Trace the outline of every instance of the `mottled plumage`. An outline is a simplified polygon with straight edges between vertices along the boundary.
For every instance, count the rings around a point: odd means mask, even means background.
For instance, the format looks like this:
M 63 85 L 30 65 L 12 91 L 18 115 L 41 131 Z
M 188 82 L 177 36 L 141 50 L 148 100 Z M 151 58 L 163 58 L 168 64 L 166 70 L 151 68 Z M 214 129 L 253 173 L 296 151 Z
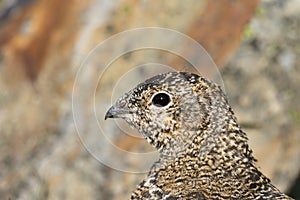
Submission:
M 105 118 L 123 118 L 132 126 L 136 128 L 160 153 L 160 159 L 152 167 L 147 177 L 140 183 L 132 194 L 131 199 L 291 199 L 271 184 L 269 179 L 260 172 L 255 165 L 255 159 L 247 142 L 247 137 L 238 124 L 233 112 L 227 101 L 226 97 L 219 86 L 201 76 L 184 72 L 168 72 L 149 79 L 124 95 L 107 112 Z

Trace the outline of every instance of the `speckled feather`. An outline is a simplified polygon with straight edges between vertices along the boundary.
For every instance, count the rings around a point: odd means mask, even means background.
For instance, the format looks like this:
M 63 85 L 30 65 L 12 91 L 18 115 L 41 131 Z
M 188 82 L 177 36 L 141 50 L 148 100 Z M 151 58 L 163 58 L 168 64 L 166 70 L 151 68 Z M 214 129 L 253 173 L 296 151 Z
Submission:
M 106 113 L 106 118 L 123 118 L 132 126 L 138 129 L 148 142 L 154 146 L 160 153 L 160 159 L 152 167 L 148 175 L 137 187 L 132 194 L 131 199 L 260 199 L 291 199 L 271 184 L 270 180 L 259 171 L 255 165 L 255 159 L 247 142 L 247 137 L 238 124 L 233 112 L 221 88 L 217 85 L 201 76 L 184 72 L 168 72 L 151 78 L 142 83 L 119 99 L 113 107 Z M 158 94 L 168 100 L 167 105 L 155 105 L 153 98 Z

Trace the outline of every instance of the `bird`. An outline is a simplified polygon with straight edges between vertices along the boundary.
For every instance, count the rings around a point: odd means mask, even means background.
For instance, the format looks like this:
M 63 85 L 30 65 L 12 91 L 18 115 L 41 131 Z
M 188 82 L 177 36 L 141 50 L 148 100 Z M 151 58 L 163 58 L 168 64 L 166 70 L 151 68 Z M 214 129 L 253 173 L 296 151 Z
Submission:
M 256 160 L 251 149 L 248 144 L 247 134 L 241 129 L 225 94 L 220 86 L 200 75 L 188 72 L 171 71 L 160 74 L 148 79 L 120 97 L 109 109 L 105 115 L 105 119 L 112 118 L 122 118 L 131 126 L 137 129 L 142 136 L 159 152 L 159 159 L 151 167 L 146 178 L 139 183 L 129 198 L 139 200 L 146 199 L 152 200 L 161 199 L 173 200 L 178 199 L 197 199 L 201 200 L 212 199 L 255 199 L 259 200 L 270 199 L 293 199 L 283 193 L 272 184 L 269 178 L 264 175 L 256 165 Z

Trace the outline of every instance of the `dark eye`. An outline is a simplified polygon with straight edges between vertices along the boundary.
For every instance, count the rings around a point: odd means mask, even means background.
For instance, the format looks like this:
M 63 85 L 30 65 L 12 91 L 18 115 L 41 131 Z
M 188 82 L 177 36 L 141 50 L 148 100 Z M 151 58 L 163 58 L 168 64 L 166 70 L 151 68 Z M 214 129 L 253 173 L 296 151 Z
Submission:
M 154 95 L 152 99 L 153 106 L 154 105 L 158 107 L 163 107 L 169 104 L 171 100 L 170 96 L 168 94 L 164 93 L 158 93 Z

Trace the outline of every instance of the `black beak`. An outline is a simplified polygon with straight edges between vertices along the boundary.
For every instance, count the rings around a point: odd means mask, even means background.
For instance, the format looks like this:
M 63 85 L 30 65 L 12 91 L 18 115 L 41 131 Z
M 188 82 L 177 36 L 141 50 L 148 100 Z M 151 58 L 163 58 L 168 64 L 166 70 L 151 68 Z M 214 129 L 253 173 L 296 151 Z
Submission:
M 119 108 L 115 106 L 113 106 L 106 112 L 105 117 L 105 121 L 108 118 L 124 118 L 126 114 L 132 114 L 133 112 L 129 110 Z

